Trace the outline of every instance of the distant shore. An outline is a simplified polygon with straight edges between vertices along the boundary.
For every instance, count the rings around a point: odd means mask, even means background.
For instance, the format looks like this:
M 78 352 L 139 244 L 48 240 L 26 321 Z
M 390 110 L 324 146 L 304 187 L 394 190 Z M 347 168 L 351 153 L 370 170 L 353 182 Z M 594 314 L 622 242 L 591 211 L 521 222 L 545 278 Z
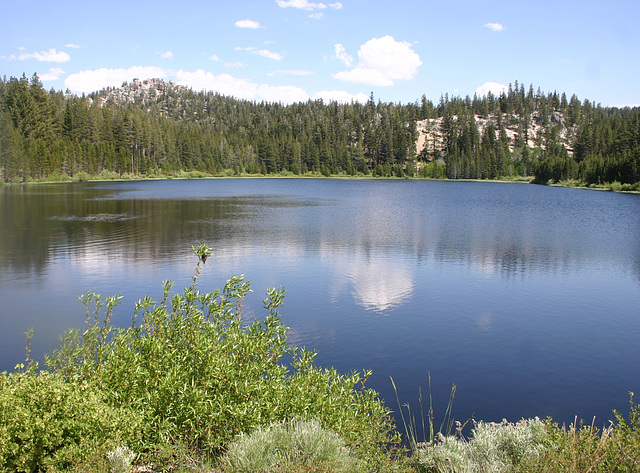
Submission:
M 270 178 L 313 179 L 357 180 L 422 181 L 473 182 L 483 182 L 516 183 L 546 185 L 554 187 L 562 187 L 636 194 L 640 194 L 640 184 L 622 184 L 618 182 L 588 185 L 580 181 L 571 180 L 567 181 L 551 182 L 544 184 L 535 182 L 533 177 L 514 176 L 495 179 L 439 179 L 420 177 L 383 177 L 361 174 L 354 175 L 340 174 L 325 175 L 319 172 L 310 171 L 304 174 L 296 174 L 289 172 L 273 174 L 249 174 L 245 173 L 237 174 L 230 170 L 214 174 L 197 171 L 182 171 L 170 174 L 131 175 L 130 174 L 120 175 L 109 172 L 93 175 L 81 172 L 73 176 L 65 175 L 58 175 L 17 183 L 0 182 L 0 186 L 32 184 L 70 183 L 87 182 L 118 182 L 160 180 L 199 179 L 235 179 Z

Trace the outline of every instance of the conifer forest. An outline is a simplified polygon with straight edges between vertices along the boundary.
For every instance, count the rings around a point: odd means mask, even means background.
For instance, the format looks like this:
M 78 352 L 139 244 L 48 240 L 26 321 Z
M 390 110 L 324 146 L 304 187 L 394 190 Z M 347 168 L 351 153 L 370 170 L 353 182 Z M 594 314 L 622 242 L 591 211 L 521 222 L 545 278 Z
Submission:
M 377 102 L 372 93 L 367 103 L 325 103 L 321 100 L 287 104 L 241 100 L 211 92 L 198 92 L 163 80 L 137 80 L 83 96 L 45 89 L 37 74 L 29 78 L 25 74 L 20 78 L 0 79 L 0 182 L 27 182 L 41 180 L 62 180 L 81 175 L 102 175 L 111 178 L 169 176 L 187 172 L 197 175 L 254 175 L 261 174 L 475 179 L 530 178 L 539 183 L 576 181 L 588 186 L 616 182 L 636 191 L 640 180 L 640 107 L 606 107 L 559 92 L 546 93 L 517 82 L 498 95 L 464 97 L 444 95 L 435 104 L 424 96 L 409 104 Z

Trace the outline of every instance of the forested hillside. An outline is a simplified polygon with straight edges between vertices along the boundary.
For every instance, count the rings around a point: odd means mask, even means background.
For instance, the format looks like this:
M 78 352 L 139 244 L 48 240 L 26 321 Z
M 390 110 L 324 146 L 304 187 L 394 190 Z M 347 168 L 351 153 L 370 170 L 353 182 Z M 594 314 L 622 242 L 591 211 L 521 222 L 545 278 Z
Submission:
M 436 105 L 424 97 L 412 104 L 377 103 L 372 95 L 367 104 L 312 101 L 288 105 L 240 100 L 210 92 L 198 92 L 160 80 L 136 81 L 81 97 L 52 90 L 47 92 L 37 76 L 23 77 L 0 81 L 0 179 L 11 183 L 47 178 L 58 179 L 86 174 L 109 177 L 174 175 L 183 171 L 225 175 L 278 174 L 371 175 L 385 177 L 475 178 L 490 179 L 503 177 L 534 176 L 537 182 L 579 180 L 586 184 L 617 182 L 637 188 L 640 181 L 640 108 L 607 108 L 555 92 L 546 94 L 517 83 L 498 96 L 442 97 Z

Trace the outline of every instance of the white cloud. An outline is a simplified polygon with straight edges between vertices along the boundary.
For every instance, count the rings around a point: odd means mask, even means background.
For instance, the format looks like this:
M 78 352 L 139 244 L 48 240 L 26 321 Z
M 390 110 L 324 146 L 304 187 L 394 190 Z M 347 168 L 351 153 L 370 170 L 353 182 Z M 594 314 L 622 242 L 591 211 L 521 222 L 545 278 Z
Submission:
M 69 54 L 63 51 L 58 51 L 51 47 L 48 51 L 43 51 L 31 53 L 23 53 L 17 56 L 18 60 L 36 59 L 42 62 L 52 62 L 61 63 L 70 61 L 70 57 Z
M 395 80 L 408 80 L 414 77 L 418 68 L 422 63 L 418 54 L 411 49 L 409 43 L 396 41 L 393 37 L 388 35 L 380 38 L 373 38 L 361 46 L 358 52 L 359 62 L 356 67 L 348 71 L 342 71 L 333 75 L 334 78 L 345 81 L 350 82 L 381 86 L 388 86 L 393 85 Z
M 242 79 L 234 77 L 228 74 L 215 75 L 200 69 L 194 72 L 179 70 L 176 75 L 177 77 L 177 83 L 198 90 L 214 91 L 224 95 L 231 96 L 242 99 L 253 100 L 263 100 L 271 102 L 277 102 L 290 103 L 300 101 L 306 101 L 309 95 L 303 90 L 299 88 L 291 86 L 269 86 L 265 84 L 258 84 Z
M 230 68 L 238 68 L 247 67 L 247 65 L 239 61 L 234 61 L 236 62 L 228 62 L 224 63 L 224 66 Z
M 232 96 L 243 99 L 251 99 L 256 97 L 258 85 L 242 79 L 236 78 L 228 74 L 215 75 L 200 69 L 194 71 L 188 71 L 180 70 L 176 73 L 177 83 L 198 90 L 216 91 L 221 94 Z
M 324 90 L 314 94 L 313 98 L 314 100 L 321 99 L 326 103 L 333 101 L 341 103 L 347 103 L 356 102 L 365 103 L 369 100 L 369 96 L 363 93 L 355 94 L 355 95 L 345 91 L 331 90 Z
M 173 52 L 171 51 L 168 51 L 160 53 L 160 57 L 164 59 L 172 59 L 173 57 Z
M 262 28 L 262 27 L 259 22 L 247 19 L 245 20 L 240 20 L 235 23 L 235 26 L 240 28 L 257 29 Z
M 488 23 L 483 26 L 495 32 L 500 32 L 504 30 L 504 26 L 502 24 L 498 23 Z
M 72 48 L 76 49 L 80 48 L 80 46 L 76 44 L 73 43 L 69 43 L 64 46 L 68 48 Z
M 39 75 L 39 78 L 43 81 L 51 81 L 58 80 L 62 74 L 64 74 L 65 71 L 61 68 L 57 67 L 54 67 L 49 69 L 49 71 L 43 74 Z
M 266 57 L 270 59 L 276 60 L 280 60 L 284 58 L 281 54 L 264 49 L 260 50 L 254 52 L 261 56 Z
M 220 61 L 219 57 L 215 54 L 212 55 L 207 58 L 210 60 L 216 61 Z
M 353 63 L 353 57 L 347 53 L 343 45 L 341 44 L 336 44 L 334 45 L 335 57 L 340 60 L 348 67 L 352 67 Z
M 618 104 L 616 105 L 612 105 L 612 107 L 619 108 L 635 108 L 640 107 L 640 104 Z
M 294 86 L 275 86 L 253 82 L 249 80 L 232 76 L 226 73 L 215 75 L 202 69 L 191 71 L 183 70 L 173 71 L 158 67 L 137 67 L 114 69 L 104 68 L 93 70 L 85 70 L 68 76 L 64 82 L 65 87 L 78 94 L 95 92 L 107 87 L 120 87 L 123 82 L 129 82 L 135 78 L 142 80 L 153 78 L 160 78 L 166 80 L 172 79 L 178 84 L 197 90 L 211 91 L 240 99 L 286 103 L 303 102 L 309 100 L 309 95 L 304 89 Z M 314 99 L 321 98 L 326 101 L 350 102 L 354 101 L 366 103 L 368 96 L 364 94 L 351 94 L 344 91 L 324 90 L 315 94 Z M 279 70 L 276 74 L 303 75 L 311 74 L 311 71 L 297 70 Z M 62 70 L 58 68 L 50 68 L 50 74 L 63 74 Z M 54 80 L 53 76 L 46 80 Z
M 269 102 L 281 102 L 287 104 L 297 102 L 303 102 L 308 100 L 309 96 L 303 89 L 293 86 L 276 86 L 260 85 L 258 89 L 258 97 Z
M 254 53 L 252 54 L 256 54 L 275 60 L 281 60 L 284 56 L 278 53 L 272 52 L 266 49 L 258 50 L 254 47 L 251 46 L 247 47 L 236 47 L 235 49 L 239 51 L 246 51 Z
M 325 9 L 329 7 L 334 9 L 338 9 L 342 8 L 342 4 L 338 2 L 327 5 L 323 3 L 319 3 L 311 2 L 307 0 L 276 0 L 277 5 L 283 8 L 291 7 L 310 11 L 318 9 Z
M 151 78 L 163 78 L 167 76 L 165 70 L 159 67 L 153 67 L 136 66 L 126 69 L 121 68 L 115 69 L 104 68 L 93 70 L 85 70 L 68 76 L 65 80 L 65 87 L 76 93 L 89 93 L 97 91 L 109 86 L 118 87 L 125 81 L 130 81 L 135 78 L 143 80 Z
M 508 88 L 507 86 L 496 82 L 486 82 L 480 86 L 476 90 L 476 94 L 479 96 L 484 96 L 491 92 L 494 96 L 500 95 L 501 92 L 507 92 Z
M 282 75 L 286 75 L 303 76 L 312 75 L 313 73 L 312 71 L 304 70 L 279 70 L 277 71 L 270 72 L 266 75 L 273 76 Z

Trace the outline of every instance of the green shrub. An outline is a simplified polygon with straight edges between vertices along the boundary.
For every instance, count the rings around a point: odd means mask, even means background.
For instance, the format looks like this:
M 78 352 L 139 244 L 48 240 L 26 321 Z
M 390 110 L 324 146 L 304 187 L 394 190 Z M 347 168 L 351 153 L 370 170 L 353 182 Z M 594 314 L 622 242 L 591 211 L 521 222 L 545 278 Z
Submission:
M 61 375 L 42 371 L 39 375 L 32 372 L 0 375 L 0 472 L 62 471 L 92 456 L 116 447 L 121 442 L 132 444 L 139 442 L 140 418 L 130 410 L 110 406 L 105 399 L 105 393 L 95 390 L 89 383 L 83 382 L 72 383 L 65 381 Z
M 388 410 L 374 391 L 365 388 L 364 384 L 370 373 L 339 374 L 333 369 L 321 369 L 313 364 L 315 353 L 287 346 L 288 328 L 282 323 L 278 310 L 283 301 L 283 289 L 269 289 L 264 304 L 267 314 L 262 320 L 245 320 L 242 315 L 243 301 L 251 286 L 240 277 L 231 278 L 222 290 L 203 293 L 198 290 L 198 275 L 211 250 L 205 247 L 193 249 L 199 259 L 191 285 L 180 294 L 168 297 L 173 283 L 165 282 L 163 299 L 158 303 L 147 296 L 136 304 L 132 325 L 126 329 L 116 329 L 110 322 L 112 310 L 119 301 L 118 295 L 104 300 L 97 294 L 90 293 L 80 298 L 86 307 L 87 327 L 83 332 L 71 331 L 62 340 L 61 347 L 47 358 L 47 365 L 70 381 L 88 383 L 106 395 L 111 405 L 138 411 L 144 420 L 143 432 L 146 445 L 160 444 L 169 438 L 210 455 L 217 455 L 239 435 L 285 419 L 317 416 L 324 427 L 337 432 L 371 464 L 387 460 L 386 446 L 396 440 Z
M 615 447 L 612 449 L 614 453 L 608 464 L 612 471 L 614 466 L 618 471 L 625 472 L 640 471 L 640 405 L 634 405 L 634 393 L 630 391 L 630 412 L 627 420 L 617 411 L 613 411 L 617 421 L 614 432 Z
M 224 177 L 232 177 L 236 175 L 236 171 L 235 170 L 231 168 L 226 168 L 228 169 L 224 169 L 217 173 L 216 174 L 217 176 Z
M 99 175 L 100 179 L 110 180 L 114 180 L 119 178 L 119 177 L 118 173 L 114 172 L 107 169 L 103 169 Z
M 338 435 L 322 428 L 318 420 L 300 422 L 294 421 L 277 423 L 267 428 L 260 428 L 232 443 L 222 461 L 224 471 L 239 473 L 262 473 L 328 471 L 338 473 L 354 472 L 358 470 L 355 458 Z
M 91 176 L 87 173 L 83 171 L 79 171 L 73 175 L 73 181 L 78 182 L 85 182 L 89 181 Z
M 52 173 L 47 175 L 47 176 L 40 179 L 38 179 L 38 181 L 45 182 L 67 182 L 71 181 L 71 177 L 69 176 L 65 173 L 55 172 L 57 173 Z

